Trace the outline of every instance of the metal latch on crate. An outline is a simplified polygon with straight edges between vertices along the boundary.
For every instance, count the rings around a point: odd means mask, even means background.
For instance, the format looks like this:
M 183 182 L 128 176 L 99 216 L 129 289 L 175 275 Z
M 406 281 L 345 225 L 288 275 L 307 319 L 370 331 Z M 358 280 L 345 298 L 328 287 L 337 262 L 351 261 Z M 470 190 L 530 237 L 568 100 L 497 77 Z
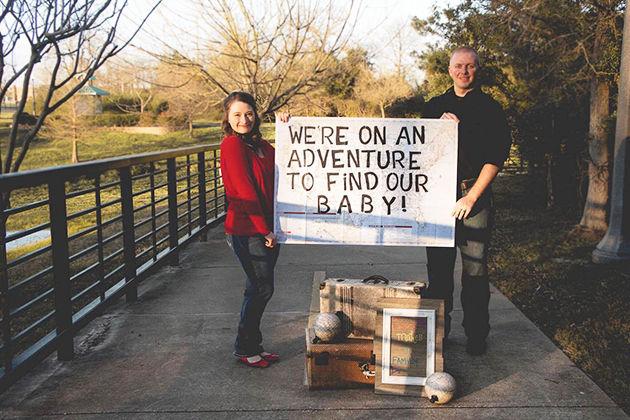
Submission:
M 370 360 L 368 361 L 359 362 L 358 365 L 361 370 L 363 375 L 367 377 L 373 377 L 375 376 L 375 372 L 374 370 L 370 370 L 370 365 L 375 365 L 375 356 L 372 352 Z

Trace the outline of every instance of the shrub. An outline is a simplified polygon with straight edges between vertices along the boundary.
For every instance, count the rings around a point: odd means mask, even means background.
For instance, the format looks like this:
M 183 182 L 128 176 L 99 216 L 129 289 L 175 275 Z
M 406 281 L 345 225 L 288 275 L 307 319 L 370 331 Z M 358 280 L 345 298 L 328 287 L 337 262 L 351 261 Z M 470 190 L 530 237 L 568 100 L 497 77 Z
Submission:
M 96 115 L 92 117 L 92 122 L 95 126 L 104 127 L 127 127 L 134 126 L 138 125 L 140 118 L 140 114 L 136 113 L 130 114 L 125 114 L 103 113 L 105 114 Z
M 142 127 L 153 126 L 157 125 L 157 115 L 151 112 L 144 112 L 144 113 L 140 115 L 139 120 L 137 125 Z
M 140 111 L 140 101 L 137 97 L 132 95 L 118 94 L 112 94 L 103 98 L 103 111 L 106 113 L 119 113 L 123 112 L 123 108 L 126 111 Z
M 210 107 L 204 116 L 206 119 L 214 121 L 221 121 L 223 117 L 223 112 L 222 105 L 218 104 L 220 105 L 212 106 Z
M 168 111 L 169 109 L 169 103 L 168 101 L 163 99 L 161 100 L 157 99 L 159 100 L 154 100 L 151 105 L 147 109 L 153 113 L 153 114 L 157 116 L 157 115 Z
M 23 112 L 19 115 L 18 120 L 18 125 L 35 125 L 37 120 L 38 119 L 34 116 L 26 112 Z
M 417 93 L 411 96 L 397 99 L 391 106 L 388 111 L 388 117 L 407 118 L 418 118 L 422 109 L 424 105 L 424 98 L 421 93 Z
M 188 122 L 186 115 L 169 112 L 163 112 L 158 115 L 156 119 L 156 123 L 158 126 L 162 126 L 174 129 L 180 129 L 186 127 Z

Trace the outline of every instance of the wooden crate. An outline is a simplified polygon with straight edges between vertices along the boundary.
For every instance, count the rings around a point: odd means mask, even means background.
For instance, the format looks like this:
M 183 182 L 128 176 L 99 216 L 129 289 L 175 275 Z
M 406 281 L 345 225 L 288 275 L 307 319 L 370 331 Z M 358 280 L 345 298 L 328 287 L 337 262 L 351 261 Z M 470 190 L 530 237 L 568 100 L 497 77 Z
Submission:
M 306 328 L 306 348 L 305 359 L 306 377 L 305 382 L 309 389 L 313 390 L 317 389 L 370 388 L 374 386 L 374 373 L 373 341 L 366 339 L 347 339 L 342 342 L 330 343 L 318 343 L 315 339 L 314 329 Z M 372 374 L 364 374 L 366 370 Z

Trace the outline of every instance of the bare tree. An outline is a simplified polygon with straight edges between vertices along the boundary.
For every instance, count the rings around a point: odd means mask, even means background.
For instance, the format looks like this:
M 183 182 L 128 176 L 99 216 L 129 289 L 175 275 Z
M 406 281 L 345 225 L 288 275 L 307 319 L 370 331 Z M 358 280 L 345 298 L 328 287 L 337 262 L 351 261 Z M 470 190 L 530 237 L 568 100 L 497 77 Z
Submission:
M 210 31 L 197 43 L 204 46 L 204 50 L 196 54 L 171 46 L 169 53 L 160 58 L 170 63 L 195 69 L 207 85 L 218 89 L 222 96 L 234 90 L 246 90 L 257 98 L 259 109 L 262 115 L 267 115 L 286 105 L 294 96 L 306 94 L 317 87 L 336 57 L 347 43 L 356 22 L 356 1 L 349 1 L 342 10 L 331 1 L 323 2 L 308 2 L 301 0 L 275 0 L 267 2 L 247 2 L 243 0 L 224 0 L 208 1 L 200 0 L 198 4 L 204 19 L 204 27 Z
M 156 98 L 156 91 L 155 86 L 157 70 L 154 60 L 149 61 L 135 58 L 118 56 L 114 59 L 108 61 L 99 75 L 99 85 L 115 95 L 108 98 L 119 110 L 125 113 L 139 113 L 142 115 Z
M 355 89 L 355 94 L 359 99 L 376 106 L 379 110 L 382 118 L 386 118 L 386 110 L 398 100 L 411 96 L 413 92 L 411 87 L 404 77 L 396 73 L 386 75 L 376 76 L 371 72 L 363 72 Z
M 17 172 L 27 153 L 31 143 L 41 128 L 47 116 L 56 110 L 82 88 L 105 62 L 126 47 L 162 0 L 155 0 L 147 15 L 138 23 L 128 38 L 120 40 L 117 33 L 129 1 L 105 0 L 0 0 L 3 9 L 0 13 L 0 103 L 12 86 L 21 84 L 21 92 L 4 152 L 4 157 L 0 156 L 0 173 Z M 18 118 L 25 108 L 28 98 L 34 70 L 41 62 L 50 60 L 53 64 L 49 74 L 43 101 L 38 107 L 40 111 L 35 124 L 23 133 L 18 132 Z M 21 62 L 16 50 L 30 48 L 30 56 Z M 69 65 L 70 71 L 62 70 Z
M 54 138 L 66 139 L 71 141 L 71 162 L 75 163 L 79 162 L 78 140 L 83 136 L 80 135 L 92 125 L 91 121 L 79 112 L 78 100 L 80 96 L 75 95 L 65 103 L 52 115 L 47 119 L 46 123 L 41 132 L 45 135 L 49 135 Z
M 193 69 L 162 63 L 157 69 L 153 87 L 162 99 L 166 99 L 168 103 L 168 110 L 165 114 L 167 121 L 170 119 L 172 124 L 179 125 L 185 125 L 188 130 L 189 137 L 193 139 L 193 120 L 207 112 L 210 107 L 218 105 L 221 101 L 216 99 L 219 96 L 216 88 L 210 90 L 206 87 L 198 72 Z

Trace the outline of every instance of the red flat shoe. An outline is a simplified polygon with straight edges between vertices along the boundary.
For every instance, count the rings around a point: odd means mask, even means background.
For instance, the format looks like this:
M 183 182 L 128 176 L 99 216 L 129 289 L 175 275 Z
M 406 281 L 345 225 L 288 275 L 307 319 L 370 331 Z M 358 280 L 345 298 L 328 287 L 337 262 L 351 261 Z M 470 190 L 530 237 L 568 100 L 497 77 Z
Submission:
M 272 363 L 280 360 L 280 355 L 275 353 L 271 353 L 264 351 L 259 354 L 265 361 Z
M 268 367 L 270 363 L 261 356 L 259 355 L 253 355 L 255 356 L 248 357 L 246 356 L 238 357 L 238 360 L 246 365 L 250 367 L 263 368 L 264 368 Z

